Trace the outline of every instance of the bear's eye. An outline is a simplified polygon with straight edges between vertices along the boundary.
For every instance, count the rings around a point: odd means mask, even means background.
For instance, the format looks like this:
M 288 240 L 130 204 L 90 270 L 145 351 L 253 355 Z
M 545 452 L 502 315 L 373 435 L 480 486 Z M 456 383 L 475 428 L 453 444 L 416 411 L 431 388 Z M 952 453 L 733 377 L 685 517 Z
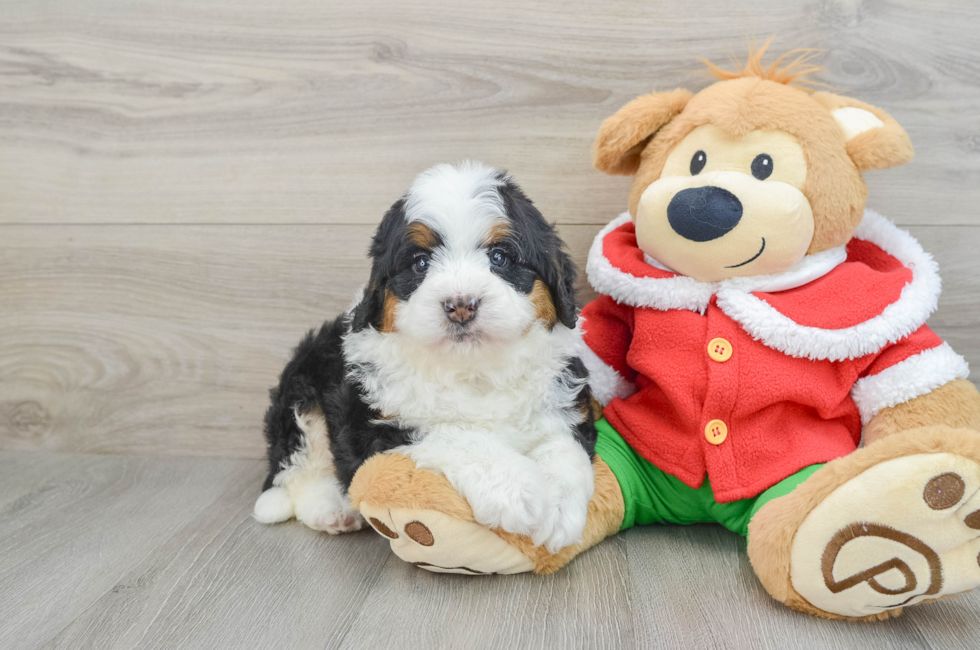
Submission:
M 764 180 L 772 174 L 773 170 L 773 159 L 767 154 L 759 154 L 752 162 L 751 167 L 752 175 L 759 180 Z
M 690 173 L 693 175 L 697 175 L 702 171 L 706 164 L 707 159 L 706 154 L 703 150 L 699 150 L 694 155 L 690 164 Z

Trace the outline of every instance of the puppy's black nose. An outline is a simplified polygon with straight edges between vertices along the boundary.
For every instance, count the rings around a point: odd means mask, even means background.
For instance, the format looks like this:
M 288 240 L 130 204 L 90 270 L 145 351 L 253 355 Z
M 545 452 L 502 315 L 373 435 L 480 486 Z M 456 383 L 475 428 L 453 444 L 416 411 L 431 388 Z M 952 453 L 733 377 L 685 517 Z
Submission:
M 667 210 L 668 221 L 673 229 L 683 237 L 696 242 L 705 242 L 721 237 L 733 229 L 742 218 L 742 205 L 736 196 L 723 188 L 712 186 L 684 189 L 675 195 L 669 204 Z
M 465 324 L 474 318 L 480 303 L 479 299 L 473 296 L 466 295 L 452 298 L 446 299 L 443 304 L 447 317 L 452 321 L 461 324 Z

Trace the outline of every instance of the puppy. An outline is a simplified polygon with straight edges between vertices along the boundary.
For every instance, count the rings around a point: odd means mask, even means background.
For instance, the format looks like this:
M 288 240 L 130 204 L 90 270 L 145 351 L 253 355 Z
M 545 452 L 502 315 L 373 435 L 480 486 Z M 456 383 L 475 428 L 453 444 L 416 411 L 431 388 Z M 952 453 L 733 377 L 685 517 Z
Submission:
M 479 523 L 526 535 L 552 552 L 580 540 L 593 487 L 592 463 L 596 436 L 585 366 L 579 358 L 580 335 L 573 286 L 576 270 L 556 233 L 511 178 L 500 171 L 470 162 L 436 166 L 422 173 L 382 219 L 370 248 L 372 274 L 357 303 L 346 313 L 306 336 L 283 372 L 264 423 L 270 471 L 254 511 L 255 519 L 268 524 L 295 517 L 313 529 L 336 533 L 359 529 L 366 523 L 350 506 L 345 493 L 358 467 L 374 453 L 393 451 L 409 456 L 418 466 L 443 474 L 469 503 Z

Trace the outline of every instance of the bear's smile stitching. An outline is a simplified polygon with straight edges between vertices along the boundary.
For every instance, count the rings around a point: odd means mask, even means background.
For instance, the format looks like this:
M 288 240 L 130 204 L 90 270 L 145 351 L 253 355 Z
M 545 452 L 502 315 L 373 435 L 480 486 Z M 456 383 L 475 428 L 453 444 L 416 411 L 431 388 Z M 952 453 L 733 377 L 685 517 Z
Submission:
M 765 249 L 766 241 L 763 236 L 761 247 L 757 254 L 745 261 L 741 263 L 731 266 L 727 266 L 724 268 L 736 268 L 744 266 L 750 263 L 760 257 Z

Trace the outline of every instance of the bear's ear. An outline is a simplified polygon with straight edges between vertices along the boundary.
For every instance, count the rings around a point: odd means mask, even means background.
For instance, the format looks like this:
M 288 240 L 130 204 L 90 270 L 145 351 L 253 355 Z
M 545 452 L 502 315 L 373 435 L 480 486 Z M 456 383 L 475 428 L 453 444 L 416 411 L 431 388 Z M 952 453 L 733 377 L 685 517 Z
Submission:
M 593 163 L 595 168 L 608 174 L 621 175 L 633 175 L 640 165 L 640 155 L 647 142 L 657 131 L 684 110 L 687 103 L 693 95 L 689 90 L 677 89 L 672 91 L 645 95 L 638 97 L 627 104 L 612 116 L 606 119 L 601 126 L 593 146 Z
M 846 151 L 859 170 L 883 169 L 905 164 L 911 160 L 914 153 L 909 137 L 903 128 L 886 112 L 878 108 L 854 99 L 825 92 L 816 92 L 811 96 L 830 111 L 843 132 L 846 142 Z

